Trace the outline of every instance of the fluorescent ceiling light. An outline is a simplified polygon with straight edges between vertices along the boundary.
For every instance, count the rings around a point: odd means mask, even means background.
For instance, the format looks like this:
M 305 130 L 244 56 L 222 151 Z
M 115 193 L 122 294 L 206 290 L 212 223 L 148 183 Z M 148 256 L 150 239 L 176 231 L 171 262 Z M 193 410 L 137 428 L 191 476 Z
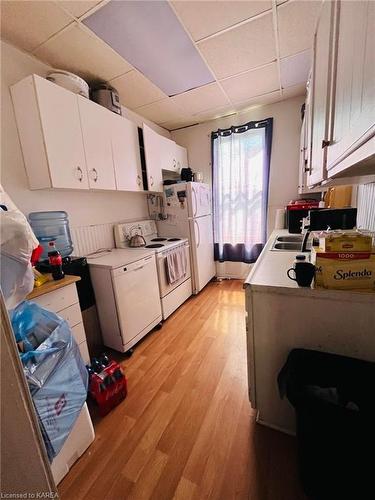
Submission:
M 116 0 L 108 3 L 84 20 L 84 24 L 88 27 L 137 69 L 169 96 L 179 94 L 191 89 L 213 82 L 214 78 L 191 40 L 185 31 L 169 4 L 165 1 L 138 1 Z

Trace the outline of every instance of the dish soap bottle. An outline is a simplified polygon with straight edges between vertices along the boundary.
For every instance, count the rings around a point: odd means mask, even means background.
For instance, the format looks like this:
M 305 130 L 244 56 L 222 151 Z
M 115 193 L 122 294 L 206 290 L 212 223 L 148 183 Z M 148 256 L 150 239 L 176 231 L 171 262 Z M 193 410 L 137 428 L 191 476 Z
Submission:
M 56 248 L 54 240 L 48 243 L 48 256 L 49 262 L 51 269 L 52 276 L 54 280 L 58 280 L 63 279 L 65 275 L 62 266 L 62 258 L 60 252 Z

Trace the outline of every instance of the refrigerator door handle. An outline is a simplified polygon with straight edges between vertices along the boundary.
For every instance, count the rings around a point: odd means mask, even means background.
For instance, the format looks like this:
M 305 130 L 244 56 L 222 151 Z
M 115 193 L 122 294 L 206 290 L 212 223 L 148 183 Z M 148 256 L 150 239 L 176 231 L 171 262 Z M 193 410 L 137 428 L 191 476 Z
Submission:
M 198 206 L 197 195 L 195 190 L 193 186 L 192 189 L 192 191 L 193 195 L 194 195 L 192 199 L 193 211 L 193 217 L 195 217 L 197 212 Z M 194 202 L 195 200 L 195 204 Z
M 199 225 L 195 219 L 194 221 L 194 225 L 195 223 L 198 230 L 198 243 L 196 245 L 197 249 L 199 247 L 200 243 L 200 232 Z

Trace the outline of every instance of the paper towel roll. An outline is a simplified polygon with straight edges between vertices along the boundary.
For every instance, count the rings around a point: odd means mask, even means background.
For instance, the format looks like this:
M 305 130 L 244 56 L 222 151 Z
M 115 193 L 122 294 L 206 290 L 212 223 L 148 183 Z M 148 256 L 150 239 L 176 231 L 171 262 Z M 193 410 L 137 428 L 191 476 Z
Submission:
M 276 210 L 275 219 L 275 225 L 274 229 L 284 229 L 285 227 L 285 209 L 278 209 Z

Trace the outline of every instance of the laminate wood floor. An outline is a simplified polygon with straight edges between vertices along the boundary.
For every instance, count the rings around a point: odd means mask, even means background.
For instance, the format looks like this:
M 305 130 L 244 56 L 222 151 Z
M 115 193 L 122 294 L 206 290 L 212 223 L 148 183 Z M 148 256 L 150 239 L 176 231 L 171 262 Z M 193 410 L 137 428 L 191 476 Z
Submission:
M 63 500 L 180 499 L 202 499 L 301 500 L 305 498 L 299 487 L 297 476 L 295 439 L 255 423 L 255 415 L 249 404 L 247 390 L 244 294 L 240 280 L 211 283 L 197 296 L 191 298 L 165 322 L 162 329 L 151 333 L 138 345 L 130 359 L 117 355 L 125 369 L 128 380 L 128 398 L 102 420 L 94 413 L 95 441 L 59 485 L 59 492 Z

